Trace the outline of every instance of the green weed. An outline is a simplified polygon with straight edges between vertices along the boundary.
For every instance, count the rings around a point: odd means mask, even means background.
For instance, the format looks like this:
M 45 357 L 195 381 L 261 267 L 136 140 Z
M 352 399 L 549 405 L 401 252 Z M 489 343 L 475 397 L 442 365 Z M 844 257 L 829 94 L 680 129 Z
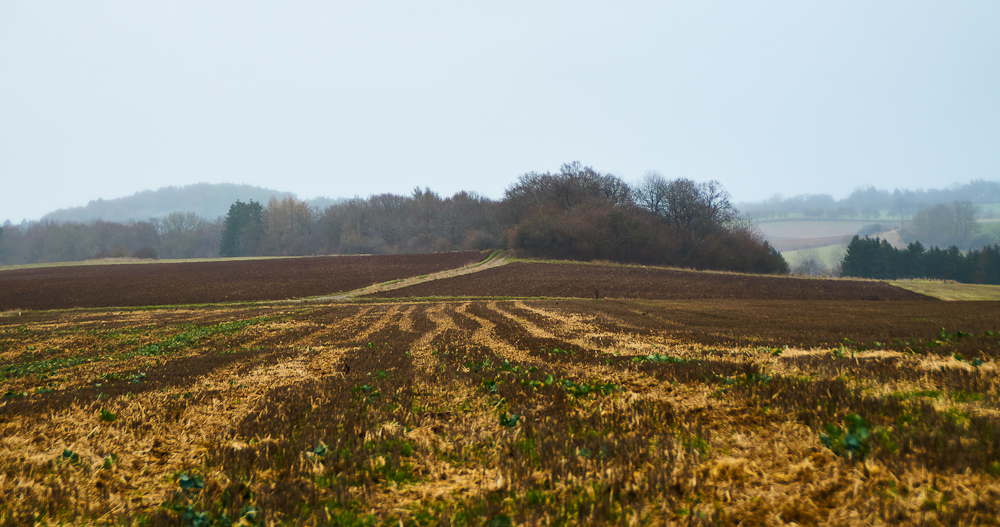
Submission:
M 824 427 L 825 432 L 819 432 L 821 442 L 829 449 L 839 456 L 854 459 L 862 460 L 870 451 L 869 440 L 871 433 L 865 420 L 857 414 L 848 414 L 844 420 L 845 426 L 841 426 L 834 423 L 827 423 Z

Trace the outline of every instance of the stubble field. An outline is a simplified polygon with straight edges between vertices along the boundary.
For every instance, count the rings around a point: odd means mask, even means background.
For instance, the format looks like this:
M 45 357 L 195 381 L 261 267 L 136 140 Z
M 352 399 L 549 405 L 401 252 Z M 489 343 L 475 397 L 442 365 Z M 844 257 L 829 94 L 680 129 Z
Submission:
M 995 524 L 1000 501 L 1000 414 L 995 362 L 1000 352 L 1000 303 L 983 302 L 835 300 L 563 298 L 435 301 L 401 300 L 29 312 L 0 318 L 0 431 L 0 524 L 288 525 L 735 524 Z

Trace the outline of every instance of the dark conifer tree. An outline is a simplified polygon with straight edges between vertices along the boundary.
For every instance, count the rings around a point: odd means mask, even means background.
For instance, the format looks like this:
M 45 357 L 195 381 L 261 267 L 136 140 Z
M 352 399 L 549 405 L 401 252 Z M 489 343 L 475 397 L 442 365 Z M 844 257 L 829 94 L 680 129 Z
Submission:
M 219 251 L 221 256 L 231 257 L 257 255 L 265 229 L 263 206 L 258 202 L 250 200 L 247 204 L 237 200 L 230 208 L 223 225 L 223 232 Z

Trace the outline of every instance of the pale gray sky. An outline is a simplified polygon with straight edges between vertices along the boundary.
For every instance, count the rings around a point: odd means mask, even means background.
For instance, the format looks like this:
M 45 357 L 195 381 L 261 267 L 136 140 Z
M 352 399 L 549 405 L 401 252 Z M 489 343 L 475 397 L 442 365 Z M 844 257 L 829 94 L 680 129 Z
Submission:
M 206 182 L 246 183 L 294 192 L 301 198 L 406 193 L 419 184 L 445 195 L 468 189 L 496 198 L 523 172 L 553 170 L 574 159 L 632 182 L 651 169 L 670 177 L 720 180 L 737 200 L 759 200 L 773 194 L 830 193 L 839 198 L 860 186 L 927 188 L 1000 175 L 1000 1 L 687 2 L 389 2 L 172 0 L 168 2 L 37 0 L 0 1 L 0 220 L 36 219 L 48 211 L 166 186 Z

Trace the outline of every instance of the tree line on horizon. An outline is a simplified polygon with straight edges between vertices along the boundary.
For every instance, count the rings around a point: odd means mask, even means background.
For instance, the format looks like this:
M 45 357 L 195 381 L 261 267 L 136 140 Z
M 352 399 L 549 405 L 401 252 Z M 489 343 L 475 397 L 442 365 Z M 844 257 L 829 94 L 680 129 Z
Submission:
M 20 226 L 8 225 L 0 234 L 0 264 L 19 264 L 115 257 L 194 258 L 224 256 L 288 256 L 338 254 L 394 254 L 506 248 L 524 256 L 559 259 L 597 260 L 762 273 L 788 273 L 787 263 L 755 230 L 752 222 L 732 205 L 730 196 L 717 181 L 699 183 L 686 179 L 669 180 L 656 172 L 648 173 L 639 184 L 629 185 L 617 176 L 601 173 L 577 163 L 564 164 L 557 173 L 524 173 L 497 201 L 464 190 L 448 198 L 418 187 L 409 195 L 387 193 L 341 201 L 320 211 L 293 197 L 271 198 L 266 205 L 253 200 L 233 203 L 225 217 L 212 221 L 190 213 L 174 212 L 161 219 L 124 223 L 97 221 L 87 223 L 43 221 Z
M 921 211 L 940 205 L 958 202 L 967 202 L 974 205 L 1000 203 L 1000 181 L 988 181 L 980 179 L 942 189 L 896 189 L 891 192 L 871 186 L 857 189 L 848 196 L 839 200 L 828 194 L 806 194 L 785 198 L 778 193 L 765 201 L 740 204 L 741 209 L 755 219 L 761 220 L 786 218 L 793 214 L 800 214 L 806 218 L 849 219 L 870 221 L 885 220 L 902 221 L 913 218 Z
M 944 249 L 935 246 L 928 249 L 919 242 L 912 242 L 904 249 L 897 249 L 884 239 L 867 237 L 855 235 L 849 244 L 841 266 L 841 276 L 888 280 L 926 278 L 948 280 L 964 283 L 987 284 L 1000 284 L 1000 245 L 987 245 L 978 250 L 962 251 L 954 245 Z

